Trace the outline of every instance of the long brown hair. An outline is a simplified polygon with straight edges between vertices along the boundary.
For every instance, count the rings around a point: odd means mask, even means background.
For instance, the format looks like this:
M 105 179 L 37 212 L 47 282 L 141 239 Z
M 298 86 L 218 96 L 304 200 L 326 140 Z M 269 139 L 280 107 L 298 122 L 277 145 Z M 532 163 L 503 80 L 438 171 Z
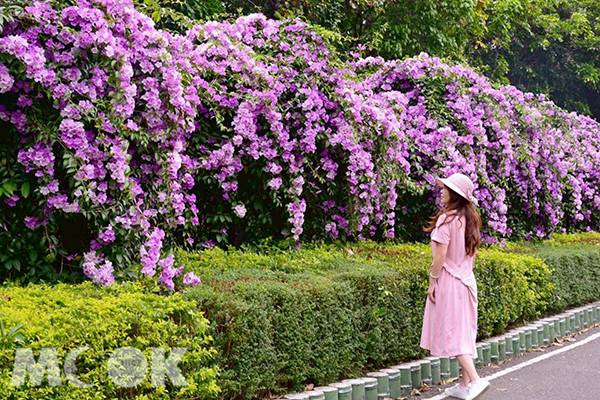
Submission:
M 429 233 L 434 229 L 439 216 L 446 212 L 448 218 L 442 224 L 449 223 L 457 217 L 465 216 L 466 223 L 465 232 L 465 250 L 467 255 L 474 256 L 478 247 L 480 246 L 480 238 L 481 218 L 472 203 L 446 186 L 449 193 L 449 202 L 439 210 L 430 220 L 427 226 L 423 228 L 424 232 Z

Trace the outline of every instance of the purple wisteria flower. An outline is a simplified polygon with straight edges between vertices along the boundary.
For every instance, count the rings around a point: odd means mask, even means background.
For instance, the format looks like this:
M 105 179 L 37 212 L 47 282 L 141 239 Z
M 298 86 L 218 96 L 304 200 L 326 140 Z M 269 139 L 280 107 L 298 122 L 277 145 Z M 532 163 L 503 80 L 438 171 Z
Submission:
M 105 230 L 101 231 L 99 235 L 98 236 L 98 241 L 100 241 L 103 245 L 107 245 L 115 241 L 116 238 L 114 230 L 112 225 L 109 225 Z
M 196 276 L 194 272 L 190 272 L 186 273 L 183 279 L 183 281 L 184 285 L 189 286 L 196 286 L 201 283 L 201 279 L 200 278 Z
M 17 203 L 20 199 L 20 196 L 16 194 L 13 194 L 4 199 L 5 204 L 9 207 L 11 208 L 15 207 Z
M 105 286 L 112 284 L 115 280 L 113 274 L 114 270 L 112 264 L 109 260 L 105 260 L 94 251 L 91 251 L 84 254 L 83 263 L 83 271 L 94 283 Z
M 0 93 L 5 93 L 12 89 L 14 82 L 14 80 L 9 70 L 4 64 L 0 63 Z
M 234 211 L 236 215 L 240 218 L 244 218 L 244 217 L 246 214 L 246 209 L 244 205 L 243 204 L 239 204 L 235 206 L 234 207 Z

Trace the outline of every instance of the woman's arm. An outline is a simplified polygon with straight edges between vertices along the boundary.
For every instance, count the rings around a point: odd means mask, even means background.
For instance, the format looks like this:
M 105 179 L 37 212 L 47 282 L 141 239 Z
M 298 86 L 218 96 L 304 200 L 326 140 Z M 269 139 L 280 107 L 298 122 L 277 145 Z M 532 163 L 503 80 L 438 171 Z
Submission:
M 444 244 L 434 241 L 434 245 L 432 251 L 432 263 L 430 271 L 430 285 L 436 281 L 438 276 L 440 276 L 445 259 L 447 251 L 448 245 Z

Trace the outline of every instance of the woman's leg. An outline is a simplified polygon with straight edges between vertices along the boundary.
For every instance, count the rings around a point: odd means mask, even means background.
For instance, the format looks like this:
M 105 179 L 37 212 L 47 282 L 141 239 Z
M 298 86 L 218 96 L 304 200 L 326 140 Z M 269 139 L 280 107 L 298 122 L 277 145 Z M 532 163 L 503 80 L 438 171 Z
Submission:
M 480 378 L 477 372 L 471 355 L 458 355 L 457 358 L 462 368 L 463 376 L 461 381 L 465 387 L 471 382 L 473 382 Z

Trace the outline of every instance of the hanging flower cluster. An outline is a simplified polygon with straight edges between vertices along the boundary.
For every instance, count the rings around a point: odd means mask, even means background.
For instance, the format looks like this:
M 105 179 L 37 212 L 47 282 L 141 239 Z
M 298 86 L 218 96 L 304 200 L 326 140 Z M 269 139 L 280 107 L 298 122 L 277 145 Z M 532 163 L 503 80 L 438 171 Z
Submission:
M 402 193 L 418 193 L 433 185 L 435 176 L 461 171 L 476 181 L 476 194 L 487 222 L 486 241 L 515 234 L 544 236 L 561 227 L 597 228 L 600 205 L 600 125 L 590 118 L 563 111 L 542 96 L 523 93 L 511 86 L 493 87 L 487 79 L 462 66 L 450 66 L 426 55 L 399 62 L 350 54 L 351 61 L 343 63 L 307 25 L 298 21 L 274 21 L 255 14 L 234 21 L 198 25 L 182 36 L 160 31 L 127 0 L 83 0 L 57 11 L 45 2 L 35 2 L 0 34 L 0 95 L 13 100 L 0 104 L 0 119 L 11 124 L 19 138 L 13 166 L 31 179 L 40 207 L 23 221 L 30 230 L 46 225 L 58 213 L 79 213 L 97 233 L 83 257 L 83 271 L 99 285 L 113 282 L 116 249 L 130 253 L 141 263 L 141 274 L 154 277 L 171 290 L 176 278 L 189 285 L 199 284 L 200 278 L 175 266 L 168 249 L 204 238 L 204 246 L 215 243 L 203 229 L 209 194 L 199 189 L 208 184 L 218 190 L 220 202 L 228 206 L 231 218 L 250 219 L 253 194 L 239 189 L 249 171 L 266 178 L 253 191 L 267 194 L 286 211 L 288 234 L 297 241 L 304 237 L 308 217 L 328 238 L 394 238 L 396 222 L 402 218 Z M 3 202 L 10 208 L 25 200 L 13 195 Z

